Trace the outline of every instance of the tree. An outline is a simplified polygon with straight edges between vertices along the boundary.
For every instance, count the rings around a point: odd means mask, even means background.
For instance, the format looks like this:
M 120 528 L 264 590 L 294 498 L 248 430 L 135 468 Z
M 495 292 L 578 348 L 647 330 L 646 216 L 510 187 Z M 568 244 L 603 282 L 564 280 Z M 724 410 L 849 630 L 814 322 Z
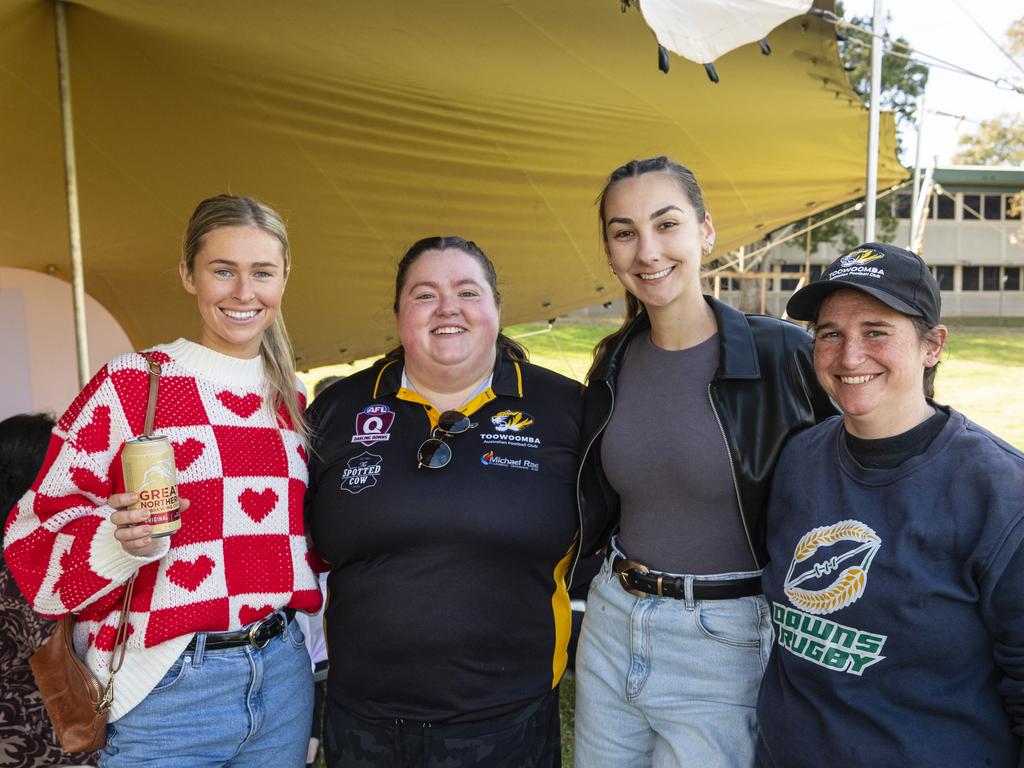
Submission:
M 958 163 L 982 165 L 1024 165 L 1024 116 L 1018 113 L 1004 113 L 995 118 L 983 121 L 975 133 L 960 136 L 958 143 L 961 149 L 954 157 L 954 161 Z
M 882 109 L 895 111 L 899 122 L 906 124 L 913 123 L 917 99 L 924 92 L 929 72 L 928 67 L 920 62 L 910 60 L 898 54 L 909 51 L 909 42 L 904 37 L 897 37 L 885 46 L 882 62 L 882 72 L 880 102 Z M 870 92 L 872 36 L 861 29 L 843 27 L 838 33 L 840 55 L 854 91 L 860 96 L 867 108 Z M 873 23 L 870 18 L 852 17 L 849 22 L 855 27 L 870 29 Z M 886 14 L 883 23 L 883 34 L 888 37 L 888 27 L 892 15 Z M 837 3 L 837 15 L 843 13 L 842 3 Z
M 962 149 L 954 156 L 954 161 L 959 163 L 985 165 L 1024 165 L 1024 117 L 1019 113 L 1004 113 L 994 118 L 982 121 L 974 134 L 960 136 L 958 143 Z M 1024 16 L 1011 23 L 1006 32 L 1006 41 L 1011 54 L 1024 54 Z
M 1024 17 L 1021 17 L 1012 23 L 1006 32 L 1006 36 L 1011 54 L 1024 54 Z
M 927 66 L 901 56 L 883 55 L 880 100 L 880 108 L 896 111 L 898 124 L 909 125 L 914 121 L 917 99 L 924 92 L 929 72 Z M 840 56 L 853 89 L 861 98 L 866 110 L 869 104 L 871 68 L 871 35 L 861 30 L 844 27 L 837 30 Z M 861 242 L 862 234 L 859 228 L 855 228 L 848 215 L 817 227 L 811 231 L 811 249 L 822 243 L 835 243 L 842 249 L 852 248 Z M 895 235 L 899 221 L 892 214 L 890 198 L 884 198 L 876 204 L 876 238 L 884 241 L 891 240 Z M 850 204 L 847 203 L 811 216 L 811 223 L 816 223 L 835 215 Z M 906 52 L 909 41 L 899 36 L 886 46 L 885 52 Z M 855 17 L 849 23 L 864 29 L 871 29 L 872 19 Z M 886 35 L 891 16 L 887 14 L 884 20 L 883 31 Z M 842 2 L 836 2 L 836 15 L 843 15 Z

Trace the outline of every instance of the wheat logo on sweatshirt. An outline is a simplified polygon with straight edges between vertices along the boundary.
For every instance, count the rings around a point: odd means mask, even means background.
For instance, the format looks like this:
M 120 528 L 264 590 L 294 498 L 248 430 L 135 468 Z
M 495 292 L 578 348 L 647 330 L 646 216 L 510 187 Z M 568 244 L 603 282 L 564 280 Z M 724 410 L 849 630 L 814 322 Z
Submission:
M 823 667 L 860 676 L 864 670 L 885 658 L 881 653 L 887 636 L 864 631 L 821 617 L 839 612 L 859 600 L 865 593 L 871 563 L 882 545 L 882 540 L 870 527 L 857 520 L 843 520 L 832 525 L 815 528 L 802 536 L 798 542 L 784 584 L 784 591 L 792 606 L 773 603 L 772 610 L 779 646 L 804 659 Z

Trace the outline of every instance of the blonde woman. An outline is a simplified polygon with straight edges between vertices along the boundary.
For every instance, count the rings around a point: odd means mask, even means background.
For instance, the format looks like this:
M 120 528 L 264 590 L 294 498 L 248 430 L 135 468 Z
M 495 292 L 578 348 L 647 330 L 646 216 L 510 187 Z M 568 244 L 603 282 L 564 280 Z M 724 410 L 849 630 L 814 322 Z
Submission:
M 34 610 L 48 617 L 77 614 L 75 647 L 99 680 L 105 682 L 126 581 L 137 575 L 129 610 L 126 658 L 117 678 L 101 766 L 303 766 L 313 697 L 310 664 L 293 612 L 318 610 L 322 599 L 307 554 L 301 506 L 306 485 L 304 398 L 296 389 L 291 348 L 280 313 L 290 265 L 286 226 L 274 209 L 250 198 L 222 195 L 201 201 L 189 221 L 179 270 L 184 289 L 196 297 L 200 322 L 194 340 L 179 339 L 147 351 L 162 367 L 154 430 L 173 444 L 181 497 L 188 500 L 180 530 L 165 538 L 153 538 L 146 511 L 125 509 L 137 497 L 125 494 L 119 458 L 125 442 L 142 432 L 148 388 L 147 357 L 137 353 L 117 357 L 100 370 L 57 423 L 41 473 L 12 513 L 4 541 L 6 561 Z

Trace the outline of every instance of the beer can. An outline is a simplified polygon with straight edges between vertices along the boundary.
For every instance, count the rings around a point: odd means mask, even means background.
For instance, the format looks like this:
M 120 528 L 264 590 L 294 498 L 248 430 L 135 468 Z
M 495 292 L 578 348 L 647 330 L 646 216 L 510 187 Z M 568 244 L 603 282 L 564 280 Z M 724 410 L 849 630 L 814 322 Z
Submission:
M 126 491 L 139 494 L 139 501 L 132 505 L 129 509 L 146 509 L 151 515 L 144 523 L 153 527 L 152 537 L 167 536 L 179 530 L 181 526 L 176 471 L 173 448 L 165 436 L 154 435 L 150 437 L 141 437 L 126 441 L 122 454 L 122 465 Z

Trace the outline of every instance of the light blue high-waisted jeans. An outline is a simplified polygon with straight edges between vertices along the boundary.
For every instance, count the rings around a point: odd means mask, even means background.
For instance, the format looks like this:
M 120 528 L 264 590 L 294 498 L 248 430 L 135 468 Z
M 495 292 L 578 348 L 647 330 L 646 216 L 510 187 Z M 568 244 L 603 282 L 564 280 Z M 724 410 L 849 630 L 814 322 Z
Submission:
M 771 648 L 772 632 L 768 608 L 763 595 L 723 600 L 676 599 L 652 596 L 636 597 L 623 589 L 608 559 L 591 585 L 576 660 L 575 763 L 578 768 L 748 768 L 753 765 L 756 734 L 755 709 L 758 689 Z M 759 575 L 756 571 L 699 576 L 683 575 L 687 595 L 692 595 L 692 584 L 702 579 L 731 580 Z
M 282 635 L 275 638 L 262 650 L 249 646 L 206 651 L 204 634 L 197 635 L 196 649 L 184 651 L 149 695 L 140 704 L 108 726 L 107 745 L 100 754 L 99 768 L 210 768 L 224 766 L 235 768 L 301 768 L 305 763 L 312 719 L 313 685 L 310 659 L 298 623 L 291 620 Z

